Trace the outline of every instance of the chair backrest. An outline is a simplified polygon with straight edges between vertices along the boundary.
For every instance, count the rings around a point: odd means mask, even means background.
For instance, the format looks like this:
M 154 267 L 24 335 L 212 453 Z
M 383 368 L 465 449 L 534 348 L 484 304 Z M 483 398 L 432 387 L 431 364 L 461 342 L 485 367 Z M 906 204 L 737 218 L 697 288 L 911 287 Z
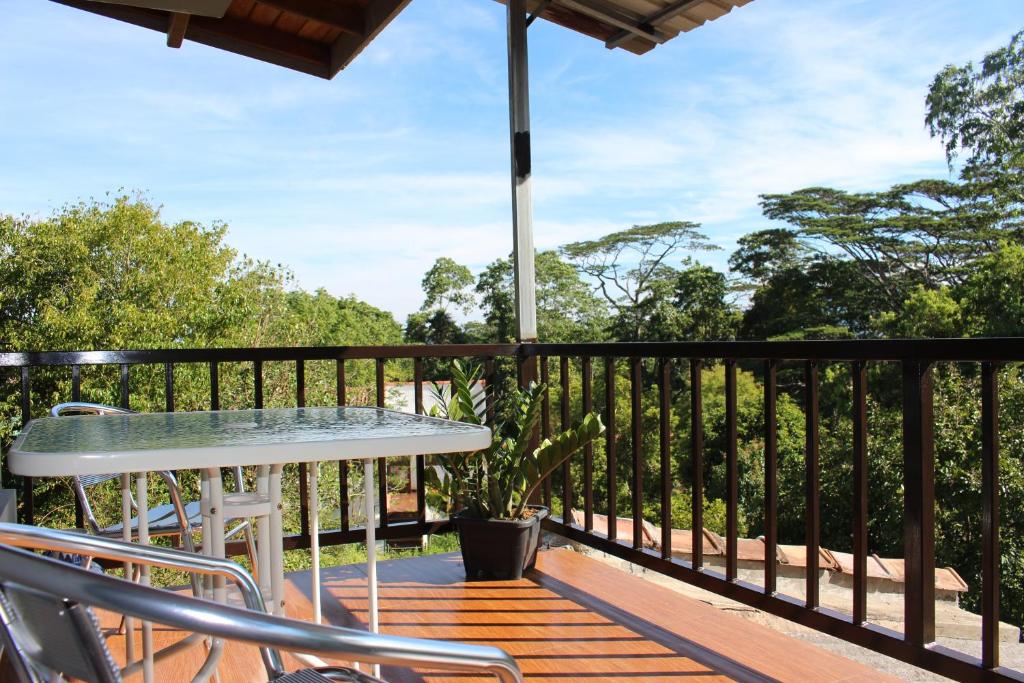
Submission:
M 32 570 L 26 563 L 37 561 L 50 562 L 60 566 L 64 563 L 19 551 L 4 554 L 3 574 L 0 578 L 0 632 L 7 655 L 16 674 L 28 683 L 53 681 L 55 675 L 99 683 L 117 683 L 121 681 L 120 671 L 107 648 L 95 616 L 88 607 L 65 599 L 54 593 L 46 592 L 5 578 L 21 569 Z M 69 565 L 63 565 L 73 572 L 85 572 Z

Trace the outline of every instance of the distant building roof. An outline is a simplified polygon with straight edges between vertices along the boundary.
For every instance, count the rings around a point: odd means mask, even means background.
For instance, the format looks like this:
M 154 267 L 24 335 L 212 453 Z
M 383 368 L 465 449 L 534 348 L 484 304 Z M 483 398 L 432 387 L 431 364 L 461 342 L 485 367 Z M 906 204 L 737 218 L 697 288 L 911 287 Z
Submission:
M 904 562 L 903 558 L 881 558 L 876 555 L 867 557 L 867 577 L 899 583 L 905 583 Z M 854 563 L 852 554 L 819 548 L 819 568 L 852 576 Z M 737 560 L 763 563 L 765 559 L 765 545 L 762 538 L 737 538 Z M 783 565 L 803 568 L 807 566 L 806 547 L 802 545 L 786 545 L 778 544 L 776 560 Z M 949 567 L 936 567 L 936 589 L 963 592 L 968 591 L 968 585 L 954 569 Z M 688 557 L 692 552 L 692 531 L 687 529 L 671 529 L 672 555 Z M 705 528 L 703 532 L 703 555 L 708 556 L 724 556 L 726 546 L 724 538 Z M 642 525 L 644 547 L 660 550 L 661 529 L 644 521 Z M 632 518 L 617 518 L 617 537 L 621 542 L 632 543 Z M 594 531 L 607 536 L 608 520 L 605 515 L 593 514 Z M 573 524 L 583 525 L 582 512 L 573 510 Z

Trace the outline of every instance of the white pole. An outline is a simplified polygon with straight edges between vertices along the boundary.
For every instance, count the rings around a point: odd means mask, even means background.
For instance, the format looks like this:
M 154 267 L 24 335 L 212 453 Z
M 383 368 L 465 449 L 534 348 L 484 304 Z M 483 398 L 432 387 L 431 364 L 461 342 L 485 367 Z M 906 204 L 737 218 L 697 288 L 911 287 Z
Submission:
M 307 468 L 307 475 L 309 479 L 310 533 L 312 598 L 314 619 L 317 624 L 322 623 L 320 567 L 319 520 L 318 487 L 319 462 L 310 462 Z
M 374 459 L 364 459 L 364 495 L 366 519 L 367 575 L 368 583 L 368 598 L 369 606 L 368 613 L 369 629 L 371 633 L 379 633 L 378 604 L 378 592 L 376 568 L 375 508 L 374 497 L 375 488 L 374 479 Z M 376 663 L 373 667 L 373 676 L 380 677 L 380 667 Z
M 143 471 L 136 475 L 138 518 L 138 541 L 140 545 L 149 545 L 148 513 L 148 478 L 147 473 Z M 153 683 L 154 679 L 153 638 L 152 623 L 143 620 L 142 625 L 143 668 L 143 679 L 145 683 Z M 150 567 L 143 563 L 140 567 L 140 584 L 146 586 L 150 585 Z
M 133 541 L 131 524 L 132 512 L 131 476 L 126 473 L 120 475 L 122 501 L 122 539 L 129 543 Z M 126 616 L 124 622 L 126 642 L 126 665 L 135 661 L 134 625 L 134 618 Z M 132 563 L 124 563 L 125 580 L 131 580 L 134 575 L 134 569 Z
M 508 63 L 509 83 L 510 131 L 513 212 L 513 257 L 516 305 L 517 340 L 521 342 L 537 341 L 537 329 L 533 221 L 529 101 L 527 43 L 527 17 L 525 0 L 507 0 Z

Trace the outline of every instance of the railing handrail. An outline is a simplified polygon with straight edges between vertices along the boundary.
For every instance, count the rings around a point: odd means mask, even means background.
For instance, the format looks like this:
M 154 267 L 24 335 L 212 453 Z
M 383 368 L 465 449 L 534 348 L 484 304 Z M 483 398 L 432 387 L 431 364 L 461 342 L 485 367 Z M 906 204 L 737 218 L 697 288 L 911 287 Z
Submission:
M 0 352 L 0 367 L 21 367 L 177 363 L 321 360 L 355 360 L 466 357 L 533 357 L 537 356 L 706 358 L 756 360 L 896 361 L 911 359 L 957 362 L 1024 362 L 1024 338 L 1012 337 L 982 338 L 875 339 L 775 341 L 534 343 L 362 346 L 237 347 L 190 349 L 180 348 L 101 350 Z
M 105 350 L 0 352 L 0 367 L 144 364 L 171 363 L 231 362 L 317 360 L 354 360 L 461 357 L 474 356 L 514 356 L 519 352 L 520 344 L 465 344 L 459 345 L 334 346 L 296 347 L 237 347 L 188 349 L 184 348 Z

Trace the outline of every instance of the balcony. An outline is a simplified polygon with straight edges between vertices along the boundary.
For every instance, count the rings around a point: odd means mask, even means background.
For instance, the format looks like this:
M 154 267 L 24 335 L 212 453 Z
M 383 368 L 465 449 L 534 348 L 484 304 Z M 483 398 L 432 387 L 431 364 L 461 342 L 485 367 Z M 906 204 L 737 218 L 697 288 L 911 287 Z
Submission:
M 443 373 L 448 358 L 481 360 L 490 382 L 541 380 L 548 388 L 541 425 L 544 436 L 578 410 L 598 410 L 609 429 L 598 448 L 587 448 L 545 486 L 543 498 L 555 511 L 545 530 L 605 559 L 623 561 L 677 587 L 685 584 L 937 674 L 964 680 L 1022 680 L 1021 672 L 998 665 L 1000 644 L 1013 629 L 999 621 L 999 527 L 989 521 L 998 513 L 998 366 L 1024 360 L 1017 340 L 955 340 L 763 343 L 759 342 L 286 348 L 14 353 L 0 354 L 0 377 L 18 397 L 22 421 L 38 415 L 58 400 L 114 400 L 129 408 L 162 410 L 306 405 L 309 398 L 343 405 L 355 396 L 384 407 L 389 397 L 387 378 L 410 374 L 414 411 L 423 412 L 429 376 Z M 569 677 L 647 680 L 699 675 L 790 680 L 878 679 L 883 673 L 726 613 L 591 557 L 561 549 L 543 550 L 537 571 L 517 582 L 466 583 L 457 554 L 388 561 L 382 565 L 383 632 L 497 644 L 518 657 L 525 672 L 536 680 Z M 934 558 L 935 519 L 933 369 L 945 362 L 971 366 L 980 373 L 984 476 L 978 493 L 985 516 L 978 552 L 981 556 L 980 658 L 936 643 L 936 599 L 948 588 Z M 764 390 L 764 415 L 773 416 L 780 393 L 778 377 L 797 378 L 806 420 L 804 544 L 779 539 L 777 422 L 767 418 L 758 448 L 763 455 L 763 536 L 757 541 L 761 562 L 751 566 L 751 546 L 739 535 L 738 368 L 757 373 Z M 878 571 L 868 537 L 867 369 L 886 368 L 901 382 L 905 552 L 901 562 L 902 625 L 872 623 Z M 819 370 L 825 366 L 848 372 L 852 412 L 850 500 L 850 547 L 832 548 L 848 567 L 849 603 L 841 610 L 822 595 L 829 555 L 821 547 Z M 691 491 L 692 528 L 702 529 L 706 477 L 703 406 L 712 400 L 724 400 L 725 530 L 714 542 L 672 528 L 672 502 L 682 487 Z M 365 624 L 364 577 L 358 564 L 323 568 L 325 621 L 341 625 Z M 382 502 L 378 539 L 408 539 L 449 529 L 429 508 L 422 484 L 390 497 L 392 507 L 405 500 L 404 515 Z M 351 516 L 349 468 L 338 468 L 337 527 L 320 533 L 322 546 L 361 542 L 362 521 Z M 18 478 L 20 517 L 29 524 L 45 521 L 53 511 L 39 508 L 44 483 Z M 289 611 L 294 616 L 309 618 L 309 574 L 290 574 Z M 299 550 L 310 546 L 308 505 L 300 501 L 285 548 Z M 701 382 L 708 372 L 724 374 L 724 396 L 714 398 Z M 422 483 L 427 460 L 421 455 L 400 475 Z M 239 648 L 224 671 L 243 671 L 249 657 Z M 393 680 L 447 680 L 428 675 L 391 671 Z M 594 491 L 628 491 L 628 501 L 601 500 Z M 644 420 L 644 408 L 654 397 L 656 432 Z M 644 459 L 644 446 L 656 444 L 657 468 Z M 682 447 L 672 433 L 679 425 L 689 426 Z M 352 377 L 373 377 L 371 387 L 352 385 Z M 687 463 L 687 472 L 672 471 L 676 455 Z M 198 390 L 206 405 L 192 405 Z

